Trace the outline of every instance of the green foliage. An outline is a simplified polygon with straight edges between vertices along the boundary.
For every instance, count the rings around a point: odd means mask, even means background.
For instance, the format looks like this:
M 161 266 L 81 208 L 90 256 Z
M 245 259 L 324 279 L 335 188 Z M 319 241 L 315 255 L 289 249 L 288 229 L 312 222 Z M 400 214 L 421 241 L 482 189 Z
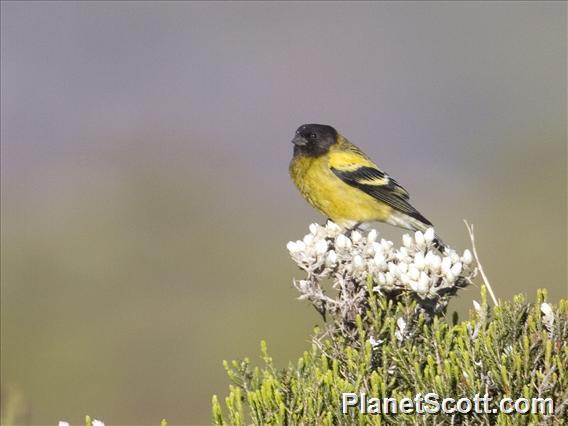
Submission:
M 253 367 L 249 360 L 225 362 L 225 367 L 232 383 L 223 404 L 213 396 L 213 420 L 215 424 L 375 424 L 533 424 L 538 423 L 565 424 L 568 408 L 568 376 L 566 372 L 568 356 L 568 300 L 561 300 L 558 306 L 552 307 L 553 322 L 546 322 L 541 307 L 547 294 L 540 290 L 535 304 L 528 304 L 521 295 L 494 308 L 488 307 L 483 289 L 480 310 L 471 310 L 470 319 L 450 324 L 439 317 L 427 322 L 412 300 L 392 301 L 372 294 L 367 311 L 357 318 L 353 333 L 347 338 L 334 327 L 316 332 L 311 347 L 297 362 L 282 370 L 275 369 L 264 342 L 261 346 L 263 366 Z M 553 398 L 555 414 L 551 415 L 535 414 L 424 414 L 362 414 L 352 407 L 346 415 L 341 413 L 341 399 L 344 392 L 362 393 L 379 398 L 413 398 L 419 393 L 435 392 L 442 398 L 449 397 L 456 398 L 487 394 L 492 398 L 491 407 L 497 407 L 495 402 L 504 397 L 517 398 Z

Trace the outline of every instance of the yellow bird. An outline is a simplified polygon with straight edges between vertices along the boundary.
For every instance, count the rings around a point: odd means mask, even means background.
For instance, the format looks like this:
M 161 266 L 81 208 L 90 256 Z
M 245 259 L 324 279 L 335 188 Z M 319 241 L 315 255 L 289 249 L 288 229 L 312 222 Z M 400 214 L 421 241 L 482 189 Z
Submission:
M 313 206 L 334 222 L 346 229 L 353 229 L 364 223 L 376 221 L 385 222 L 404 229 L 424 231 L 433 225 L 409 203 L 409 194 L 397 181 L 381 170 L 357 147 L 351 143 L 331 126 L 319 124 L 305 124 L 298 128 L 292 141 L 294 145 L 294 153 L 289 168 L 292 179 L 306 200 Z M 435 244 L 443 249 L 445 244 L 436 236 Z

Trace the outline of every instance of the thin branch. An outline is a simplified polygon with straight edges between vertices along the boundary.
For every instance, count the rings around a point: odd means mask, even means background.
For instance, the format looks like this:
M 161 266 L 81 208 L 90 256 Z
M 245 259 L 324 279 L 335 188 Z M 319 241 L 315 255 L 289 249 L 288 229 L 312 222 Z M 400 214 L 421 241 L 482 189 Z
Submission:
M 475 243 L 474 228 L 473 224 L 470 225 L 465 219 L 464 221 L 465 225 L 468 231 L 471 242 L 473 254 L 479 269 L 481 275 L 485 285 L 488 290 L 491 297 L 495 305 L 499 307 L 499 303 L 495 295 L 488 279 L 484 272 L 484 271 L 478 256 Z

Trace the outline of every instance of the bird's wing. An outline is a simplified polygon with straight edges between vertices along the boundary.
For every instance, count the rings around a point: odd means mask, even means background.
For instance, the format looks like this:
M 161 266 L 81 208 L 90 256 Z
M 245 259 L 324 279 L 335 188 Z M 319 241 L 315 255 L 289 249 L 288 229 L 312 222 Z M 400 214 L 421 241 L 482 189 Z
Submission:
M 409 199 L 409 194 L 396 180 L 378 168 L 366 155 L 352 144 L 347 150 L 341 151 L 337 151 L 330 153 L 329 162 L 329 166 L 332 171 L 345 182 L 351 185 L 364 185 L 379 188 L 385 191 L 394 193 L 399 197 L 405 200 Z
M 430 222 L 423 216 L 408 202 L 409 196 L 408 192 L 394 179 L 382 171 L 358 149 L 334 153 L 330 157 L 329 167 L 334 174 L 345 183 L 356 188 L 385 203 L 396 210 L 408 215 L 429 226 Z

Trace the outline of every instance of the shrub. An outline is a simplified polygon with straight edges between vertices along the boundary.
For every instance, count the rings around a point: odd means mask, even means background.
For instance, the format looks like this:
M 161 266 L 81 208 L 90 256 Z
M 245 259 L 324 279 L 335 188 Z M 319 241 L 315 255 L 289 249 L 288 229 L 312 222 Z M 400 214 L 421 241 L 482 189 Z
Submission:
M 310 227 L 312 237 L 288 245 L 294 260 L 306 274 L 306 279 L 294 282 L 303 299 L 308 299 L 327 320 L 323 328 L 315 330 L 311 347 L 296 362 L 281 370 L 275 369 L 265 343 L 261 344 L 262 366 L 253 366 L 248 359 L 224 364 L 232 384 L 223 404 L 214 395 L 212 411 L 215 424 L 412 424 L 565 424 L 568 407 L 568 383 L 566 371 L 568 356 L 568 300 L 562 300 L 555 307 L 546 301 L 546 290 L 539 290 L 535 304 L 527 303 L 522 295 L 492 307 L 487 302 L 485 285 L 481 289 L 481 303 L 475 302 L 468 319 L 459 321 L 455 314 L 450 322 L 444 315 L 448 298 L 460 288 L 470 283 L 477 271 L 467 251 L 461 256 L 449 249 L 434 261 L 429 236 L 416 234 L 414 238 L 404 237 L 404 247 L 394 250 L 391 243 L 378 242 L 383 248 L 377 262 L 376 237 L 373 233 L 346 236 L 334 230 L 335 235 L 329 235 L 325 227 Z M 431 392 L 436 393 L 440 399 L 485 396 L 491 397 L 490 409 L 494 409 L 501 398 L 552 398 L 554 413 L 508 414 L 504 413 L 436 414 L 423 413 L 365 414 L 355 407 L 343 414 L 341 404 L 343 393 L 364 394 L 378 398 L 414 398 Z M 323 288 L 330 279 L 336 294 L 328 295 Z M 414 265 L 419 272 L 410 271 L 409 265 Z

